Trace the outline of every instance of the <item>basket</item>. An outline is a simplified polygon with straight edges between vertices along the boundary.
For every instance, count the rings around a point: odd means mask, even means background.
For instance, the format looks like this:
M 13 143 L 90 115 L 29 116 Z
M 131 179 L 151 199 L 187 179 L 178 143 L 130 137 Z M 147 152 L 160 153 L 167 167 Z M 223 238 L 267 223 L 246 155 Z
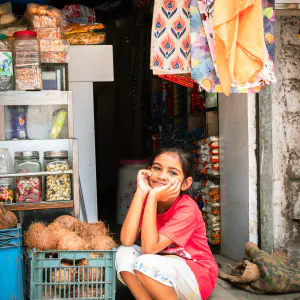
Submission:
M 101 299 L 106 300 L 110 299 L 115 300 L 116 280 L 115 259 L 116 249 L 108 251 L 45 251 L 27 250 L 25 263 L 26 269 L 27 297 L 31 300 L 78 299 L 82 300 L 87 299 Z
M 24 283 L 23 268 L 22 237 L 22 233 L 20 225 L 18 225 L 18 228 L 0 230 L 0 272 L 0 299 L 5 299 L 24 300 Z

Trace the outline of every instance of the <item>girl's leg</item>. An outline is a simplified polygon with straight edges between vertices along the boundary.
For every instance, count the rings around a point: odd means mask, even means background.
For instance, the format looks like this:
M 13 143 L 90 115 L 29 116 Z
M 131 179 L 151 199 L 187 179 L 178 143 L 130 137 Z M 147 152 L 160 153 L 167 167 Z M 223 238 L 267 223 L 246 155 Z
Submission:
M 136 270 L 135 269 L 135 273 L 139 281 L 142 285 L 145 290 L 156 300 L 177 300 L 177 296 L 175 291 L 173 287 L 170 287 L 159 282 L 151 278 Z
M 123 246 L 119 246 L 116 256 L 116 267 L 118 278 L 124 285 L 125 283 L 135 298 L 139 300 L 153 300 L 148 293 L 143 287 L 138 280 L 134 272 L 133 268 L 135 264 L 136 260 L 141 254 L 141 250 L 139 246 L 134 245 L 130 247 Z
M 121 272 L 121 274 L 122 278 L 133 295 L 137 300 L 151 300 L 153 299 L 141 284 L 136 276 L 130 273 L 125 271 L 126 272 Z

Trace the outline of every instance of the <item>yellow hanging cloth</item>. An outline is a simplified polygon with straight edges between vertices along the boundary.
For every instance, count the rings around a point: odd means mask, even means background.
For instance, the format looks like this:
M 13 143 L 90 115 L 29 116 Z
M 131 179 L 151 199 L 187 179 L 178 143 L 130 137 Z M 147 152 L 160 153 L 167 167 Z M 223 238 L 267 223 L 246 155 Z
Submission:
M 215 0 L 215 6 L 213 20 L 213 27 L 216 37 L 216 62 L 218 75 L 220 79 L 223 90 L 226 95 L 229 95 L 232 84 L 234 80 L 240 85 L 244 85 L 248 82 L 253 83 L 259 73 L 262 69 L 264 64 L 265 46 L 264 37 L 262 4 L 262 0 Z

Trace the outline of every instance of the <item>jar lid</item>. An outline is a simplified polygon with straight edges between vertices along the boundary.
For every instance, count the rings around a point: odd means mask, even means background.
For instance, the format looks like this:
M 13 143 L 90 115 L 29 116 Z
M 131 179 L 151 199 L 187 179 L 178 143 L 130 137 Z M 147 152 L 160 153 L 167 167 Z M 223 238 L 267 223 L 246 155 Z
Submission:
M 119 162 L 123 165 L 132 165 L 136 164 L 147 165 L 149 164 L 149 160 L 145 159 L 141 160 L 122 160 Z
M 15 157 L 28 157 L 39 158 L 39 152 L 37 151 L 23 151 L 21 152 L 15 152 Z
M 13 34 L 14 37 L 36 37 L 37 35 L 38 34 L 34 31 L 29 30 L 25 30 L 23 31 L 18 31 Z
M 4 34 L 0 34 L 0 39 L 1 41 L 7 39 L 7 36 Z
M 44 152 L 44 158 L 61 158 L 68 157 L 68 151 L 66 150 L 63 150 L 59 151 L 48 151 Z

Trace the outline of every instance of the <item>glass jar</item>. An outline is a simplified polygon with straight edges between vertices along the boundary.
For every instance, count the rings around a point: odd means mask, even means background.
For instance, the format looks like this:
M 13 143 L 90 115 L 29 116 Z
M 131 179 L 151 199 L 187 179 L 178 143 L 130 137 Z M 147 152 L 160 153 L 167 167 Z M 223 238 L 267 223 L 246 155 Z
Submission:
M 71 200 L 71 179 L 69 174 L 64 174 L 62 175 L 50 175 L 46 176 L 45 181 L 46 181 L 45 186 L 45 200 L 50 201 Z M 63 150 L 61 151 L 48 151 L 44 153 L 44 170 L 48 172 L 51 171 L 65 171 L 70 170 L 70 165 L 68 159 L 68 151 Z
M 0 91 L 4 91 L 13 90 L 14 84 L 13 72 L 12 53 L 11 45 L 9 41 L 7 40 L 7 36 L 3 34 L 0 34 Z
M 0 204 L 7 203 L 12 203 L 13 201 L 13 178 L 0 178 Z M 8 149 L 6 148 L 0 148 L 0 173 L 1 175 L 11 173 L 13 173 L 13 165 L 11 156 Z
M 15 42 L 14 43 L 14 52 L 15 74 L 16 90 L 42 90 L 42 78 L 40 56 L 40 51 L 39 42 L 37 39 L 37 33 L 33 31 L 27 30 L 25 31 L 19 31 L 14 33 Z
M 16 177 L 16 186 L 15 195 L 17 203 L 22 203 L 26 202 L 29 203 L 33 203 L 42 201 L 41 182 L 41 177 L 35 176 L 30 176 L 26 177 Z M 35 173 L 41 171 L 41 165 L 39 161 L 39 153 L 36 151 L 27 151 L 25 152 L 15 152 L 15 173 Z

